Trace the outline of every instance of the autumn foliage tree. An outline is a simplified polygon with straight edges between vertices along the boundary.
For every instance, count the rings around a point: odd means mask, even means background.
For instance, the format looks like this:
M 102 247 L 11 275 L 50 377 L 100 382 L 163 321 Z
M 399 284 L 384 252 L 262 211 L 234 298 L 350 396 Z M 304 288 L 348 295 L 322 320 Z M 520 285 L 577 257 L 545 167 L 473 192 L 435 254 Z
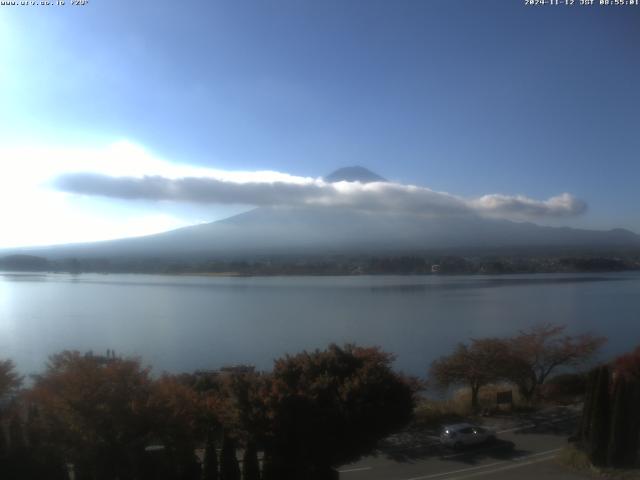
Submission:
M 11 396 L 16 393 L 22 382 L 22 378 L 16 373 L 15 366 L 11 360 L 0 360 L 0 478 L 9 478 L 13 475 L 17 478 L 19 463 L 23 460 L 24 454 L 24 433 L 16 409 L 9 406 L 13 403 Z
M 220 420 L 228 432 L 233 432 L 236 439 L 243 445 L 263 443 L 268 427 L 269 429 L 268 414 L 264 400 L 264 394 L 269 382 L 269 375 L 253 372 L 235 372 L 222 377 L 219 395 L 219 402 Z
M 66 479 L 66 470 L 63 459 L 55 450 L 42 445 L 32 426 L 35 420 L 34 413 L 31 409 L 25 409 L 23 392 L 19 390 L 22 384 L 22 378 L 16 371 L 13 362 L 9 360 L 0 361 L 0 478 L 26 480 L 46 478 L 53 480 Z
M 22 383 L 22 377 L 16 372 L 14 363 L 10 360 L 0 360 L 0 398 L 16 391 Z
M 542 324 L 523 331 L 508 340 L 510 355 L 508 362 L 503 365 L 507 368 L 505 376 L 516 384 L 522 397 L 529 401 L 533 399 L 539 386 L 543 384 L 551 373 L 562 367 L 576 367 L 583 364 L 593 357 L 605 342 L 606 338 L 592 334 L 570 335 L 565 334 L 566 325 Z
M 226 433 L 223 444 L 235 444 L 234 440 L 238 442 L 243 450 L 243 480 L 258 480 L 260 472 L 256 446 L 264 444 L 269 426 L 268 415 L 263 395 L 268 382 L 268 375 L 249 371 L 244 372 L 233 372 L 222 377 L 220 392 L 220 420 L 226 429 Z M 227 475 L 233 475 L 234 466 L 231 466 Z M 223 466 L 221 462 L 221 475 Z M 229 438 L 230 434 L 234 438 Z
M 440 387 L 459 385 L 470 387 L 471 393 L 471 403 L 474 410 L 478 408 L 478 397 L 481 386 L 497 381 L 507 381 L 516 385 L 522 398 L 529 401 L 533 399 L 540 385 L 544 384 L 552 372 L 564 367 L 575 367 L 584 363 L 594 356 L 605 341 L 604 337 L 587 334 L 573 336 L 564 334 L 566 327 L 561 325 L 542 324 L 523 331 L 513 337 L 474 339 L 468 344 L 459 344 L 452 354 L 440 358 L 432 363 L 429 377 Z
M 620 356 L 615 360 L 614 365 L 615 371 L 624 376 L 629 380 L 634 381 L 640 381 L 640 345 L 631 352 Z
M 4 433 L 4 424 L 8 422 L 9 413 L 2 410 L 2 405 L 9 403 L 9 396 L 17 391 L 22 382 L 22 377 L 17 374 L 14 363 L 10 360 L 1 360 L 0 363 L 0 445 L 0 463 L 7 454 L 10 442 L 7 442 Z
M 179 377 L 165 374 L 152 383 L 146 414 L 149 418 L 149 436 L 164 447 L 164 455 L 174 471 L 174 476 L 183 480 L 200 480 L 200 466 L 194 452 L 196 448 L 205 436 L 206 424 L 203 424 L 203 413 L 206 408 L 200 395 L 188 385 L 180 381 Z
M 147 407 L 152 389 L 152 382 L 147 368 L 143 368 L 138 360 L 107 357 L 66 351 L 51 357 L 44 374 L 36 376 L 30 399 L 38 413 L 41 430 L 51 443 L 63 450 L 65 457 L 75 465 L 79 478 L 96 479 L 133 478 L 142 461 L 145 447 L 150 439 L 153 419 Z
M 501 339 L 495 338 L 473 339 L 468 345 L 460 343 L 451 355 L 441 357 L 432 363 L 429 375 L 430 379 L 439 387 L 447 387 L 458 385 L 469 387 L 471 392 L 471 408 L 477 411 L 479 404 L 478 400 L 480 388 L 490 383 L 503 379 L 506 374 L 505 366 L 511 355 L 508 343 Z
M 265 448 L 265 480 L 276 478 L 280 480 L 307 478 L 326 478 L 331 476 L 331 467 L 352 461 L 371 451 L 378 441 L 402 426 L 411 419 L 416 383 L 394 372 L 391 367 L 393 356 L 375 348 L 331 345 L 324 351 L 305 352 L 276 360 L 271 378 L 263 393 L 270 422 Z
M 164 375 L 157 379 L 151 378 L 150 369 L 143 367 L 137 359 L 117 357 L 113 354 L 105 356 L 66 351 L 51 357 L 44 374 L 35 377 L 34 385 L 29 394 L 31 409 L 36 413 L 34 429 L 45 442 L 55 446 L 66 460 L 74 464 L 77 478 L 94 480 L 129 479 L 166 479 L 195 480 L 200 478 L 200 466 L 194 451 L 205 438 L 205 434 L 215 422 L 215 404 L 206 393 L 197 391 L 182 376 Z

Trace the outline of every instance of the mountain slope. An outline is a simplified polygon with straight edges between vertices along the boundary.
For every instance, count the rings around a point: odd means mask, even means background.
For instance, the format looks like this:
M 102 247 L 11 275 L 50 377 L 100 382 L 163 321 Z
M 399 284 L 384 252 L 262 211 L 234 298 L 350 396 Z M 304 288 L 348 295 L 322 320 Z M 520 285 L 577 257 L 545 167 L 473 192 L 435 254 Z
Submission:
M 481 250 L 546 249 L 548 253 L 560 250 L 576 249 L 587 250 L 640 249 L 640 236 L 623 229 L 601 231 L 537 226 L 532 223 L 522 223 L 485 218 L 475 215 L 435 217 L 398 213 L 375 213 L 335 208 L 315 207 L 261 207 L 223 220 L 184 228 L 150 236 L 92 243 L 23 249 L 4 253 L 26 253 L 52 258 L 163 258 L 168 259 L 232 257 L 277 254 L 292 254 L 319 255 L 361 252 L 366 253 L 410 252 L 432 250 L 466 250 L 471 252 Z M 325 181 L 354 181 L 365 182 L 385 181 L 382 177 L 362 167 L 346 167 L 326 176 Z
M 28 249 L 28 253 L 52 258 L 71 257 L 147 257 L 182 258 L 280 254 L 316 254 L 370 252 L 387 252 L 459 249 L 475 250 L 486 249 L 581 249 L 602 250 L 624 248 L 640 248 L 640 236 L 625 230 L 598 231 L 567 228 L 542 227 L 531 223 L 521 223 L 477 217 L 427 218 L 410 215 L 333 210 L 321 208 L 260 208 L 216 222 L 188 227 L 150 236 L 86 244 Z

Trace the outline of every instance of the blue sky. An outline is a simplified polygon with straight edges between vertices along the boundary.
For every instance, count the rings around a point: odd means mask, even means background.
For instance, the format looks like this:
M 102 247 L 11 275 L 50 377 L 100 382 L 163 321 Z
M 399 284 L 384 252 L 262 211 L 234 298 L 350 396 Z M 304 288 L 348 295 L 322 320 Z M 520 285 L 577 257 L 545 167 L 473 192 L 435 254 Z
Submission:
M 184 176 L 205 172 L 279 172 L 296 177 L 319 177 L 345 165 L 361 164 L 395 182 L 422 186 L 470 200 L 490 194 L 519 195 L 542 202 L 566 192 L 589 205 L 584 214 L 532 220 L 542 223 L 602 228 L 623 227 L 640 232 L 638 179 L 640 175 L 640 7 L 526 6 L 520 0 L 268 1 L 188 1 L 178 2 L 91 0 L 84 6 L 0 6 L 0 174 L 0 211 L 13 231 L 3 246 L 89 240 L 147 233 L 222 217 L 246 209 L 247 205 L 120 199 L 53 191 L 49 179 L 69 172 L 89 170 L 111 175 L 167 175 L 168 165 L 185 167 Z M 25 219 L 40 215 L 42 219 L 25 225 Z

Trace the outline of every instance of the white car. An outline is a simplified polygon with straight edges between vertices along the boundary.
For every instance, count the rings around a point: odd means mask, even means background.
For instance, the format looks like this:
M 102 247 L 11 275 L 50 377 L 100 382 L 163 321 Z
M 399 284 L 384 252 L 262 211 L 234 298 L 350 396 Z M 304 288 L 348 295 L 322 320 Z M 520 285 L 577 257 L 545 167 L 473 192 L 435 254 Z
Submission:
M 455 448 L 459 448 L 464 446 L 477 444 L 494 441 L 496 439 L 496 435 L 494 431 L 490 429 L 466 423 L 455 424 L 443 426 L 440 435 L 440 440 L 443 445 Z

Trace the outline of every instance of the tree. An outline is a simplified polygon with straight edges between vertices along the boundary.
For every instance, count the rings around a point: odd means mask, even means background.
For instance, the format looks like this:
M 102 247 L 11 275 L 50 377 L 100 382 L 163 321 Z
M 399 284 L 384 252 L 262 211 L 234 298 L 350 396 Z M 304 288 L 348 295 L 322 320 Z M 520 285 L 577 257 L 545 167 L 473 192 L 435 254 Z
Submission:
M 101 479 L 132 478 L 142 462 L 145 448 L 153 437 L 153 419 L 148 408 L 152 385 L 148 369 L 141 367 L 139 360 L 107 357 L 68 351 L 51 356 L 44 374 L 36 377 L 30 397 L 39 414 L 39 421 L 46 441 L 64 452 L 67 459 L 76 465 L 77 478 Z
M 221 383 L 221 401 L 223 406 L 221 410 L 221 420 L 227 432 L 234 432 L 234 436 L 244 445 L 243 464 L 243 480 L 257 480 L 261 477 L 257 455 L 257 443 L 263 444 L 268 430 L 268 423 L 266 407 L 262 397 L 262 391 L 266 385 L 266 375 L 249 371 L 242 372 L 234 372 L 225 376 Z
M 263 389 L 263 398 L 268 410 L 269 434 L 265 440 L 265 465 L 264 478 L 292 479 L 307 478 L 325 478 L 331 475 L 332 467 L 352 461 L 371 451 L 378 441 L 404 425 L 411 419 L 417 383 L 392 371 L 393 356 L 375 348 L 330 345 L 326 350 L 289 356 L 276 360 L 272 376 Z
M 14 393 L 22 384 L 22 377 L 16 373 L 14 363 L 10 360 L 0 360 L 0 398 L 6 395 Z
M 628 397 L 627 390 L 627 383 L 624 376 L 618 376 L 614 381 L 611 405 L 610 422 L 610 428 L 606 461 L 608 465 L 617 466 L 623 466 L 625 453 L 628 419 L 626 418 L 629 413 L 627 408 L 626 401 Z
M 207 435 L 205 445 L 203 469 L 203 480 L 218 480 L 219 477 L 218 472 L 218 463 L 216 446 L 214 434 L 211 430 Z
M 197 445 L 202 436 L 201 431 L 203 427 L 200 422 L 203 408 L 201 398 L 195 390 L 175 376 L 165 374 L 153 382 L 147 406 L 151 429 L 156 441 L 163 445 L 165 453 L 175 471 L 175 475 L 181 479 L 200 478 L 200 467 L 194 452 Z
M 590 459 L 596 465 L 605 465 L 606 462 L 609 438 L 610 416 L 610 397 L 609 393 L 610 385 L 610 372 L 608 366 L 601 366 L 595 379 L 595 384 L 592 393 L 593 397 L 591 411 L 590 425 L 589 429 L 590 433 L 590 441 L 587 447 L 587 451 Z
M 22 382 L 22 378 L 15 372 L 15 364 L 10 360 L 0 360 L 0 403 L 0 433 L 0 474 L 5 475 L 13 471 L 13 460 L 16 441 L 11 438 L 11 432 L 9 432 L 8 443 L 4 430 L 4 423 L 11 425 L 17 420 L 16 412 L 12 412 L 4 411 L 2 403 L 6 399 L 3 397 L 8 397 L 17 391 Z
M 259 465 L 256 446 L 254 442 L 248 442 L 245 448 L 243 458 L 243 480 L 260 480 L 260 476 Z
M 225 432 L 223 436 L 220 464 L 220 480 L 240 480 L 240 472 L 237 457 L 235 440 Z
M 268 375 L 252 372 L 235 372 L 225 376 L 221 382 L 220 397 L 220 421 L 228 431 L 233 431 L 236 438 L 244 444 L 255 443 L 263 443 L 268 427 L 266 406 L 262 399 L 263 393 L 268 384 Z
M 479 405 L 478 399 L 480 387 L 503 378 L 506 366 L 510 359 L 510 351 L 508 343 L 503 340 L 495 338 L 486 339 L 472 339 L 470 346 L 460 343 L 451 355 L 442 357 L 432 363 L 429 375 L 439 387 L 448 387 L 454 385 L 465 385 L 471 389 L 471 406 L 473 410 L 477 410 Z
M 615 360 L 614 365 L 615 370 L 622 375 L 624 375 L 627 379 L 640 381 L 640 345 L 631 352 L 620 356 Z
M 564 335 L 566 327 L 561 325 L 543 324 L 521 332 L 509 341 L 511 353 L 507 366 L 508 370 L 506 376 L 518 386 L 521 396 L 528 401 L 532 400 L 539 385 L 542 385 L 552 372 L 561 367 L 574 367 L 584 363 L 595 355 L 607 339 L 591 334 L 585 334 L 574 336 Z
M 637 407 L 640 403 L 640 346 L 633 351 L 620 356 L 613 363 L 615 381 L 620 387 L 615 391 L 614 402 L 614 414 L 613 425 L 618 428 L 612 432 L 611 437 L 616 450 L 610 454 L 610 463 L 615 466 L 634 466 L 637 461 L 640 444 L 640 412 Z
M 282 464 L 284 459 L 279 459 L 274 457 L 273 453 L 267 448 L 264 453 L 263 457 L 262 468 L 262 480 L 277 480 L 286 479 L 288 474 L 285 468 Z
M 640 414 L 637 407 L 640 403 L 640 379 L 630 379 L 615 369 L 607 365 L 603 365 L 594 369 L 590 372 L 588 385 L 579 432 L 580 444 L 587 454 L 591 463 L 597 466 L 622 467 L 632 467 L 637 464 L 638 450 L 640 439 Z

